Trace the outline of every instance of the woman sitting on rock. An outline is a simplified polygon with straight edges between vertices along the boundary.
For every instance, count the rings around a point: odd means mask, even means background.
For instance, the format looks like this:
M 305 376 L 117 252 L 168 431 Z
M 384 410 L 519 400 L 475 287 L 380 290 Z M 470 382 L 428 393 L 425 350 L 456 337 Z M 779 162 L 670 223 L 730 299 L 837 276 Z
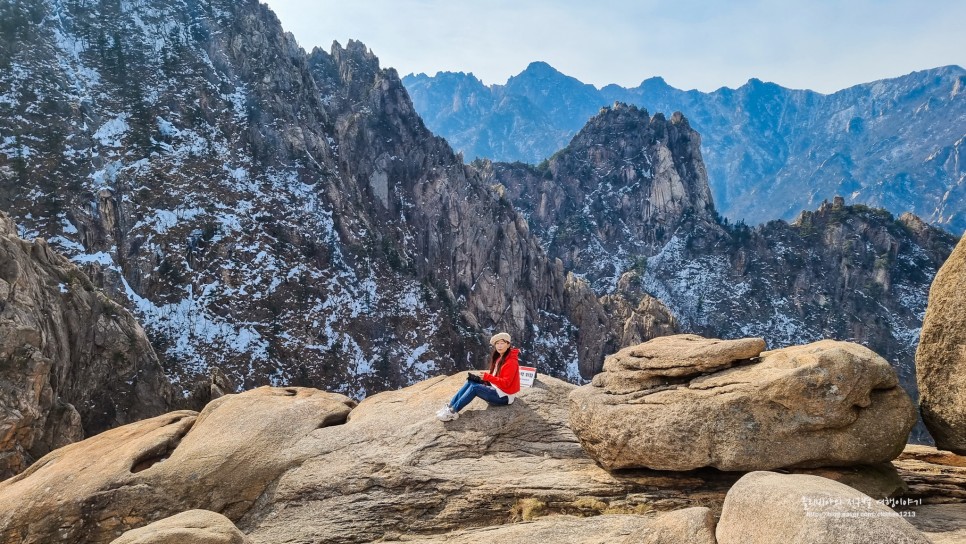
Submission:
M 489 340 L 494 349 L 490 358 L 489 371 L 479 375 L 471 373 L 467 376 L 467 381 L 448 404 L 437 413 L 437 418 L 442 421 L 449 421 L 457 419 L 460 411 L 475 398 L 480 398 L 492 405 L 507 405 L 513 403 L 514 395 L 520 391 L 520 382 L 518 358 L 519 350 L 511 347 L 509 334 L 504 331 L 495 335 Z

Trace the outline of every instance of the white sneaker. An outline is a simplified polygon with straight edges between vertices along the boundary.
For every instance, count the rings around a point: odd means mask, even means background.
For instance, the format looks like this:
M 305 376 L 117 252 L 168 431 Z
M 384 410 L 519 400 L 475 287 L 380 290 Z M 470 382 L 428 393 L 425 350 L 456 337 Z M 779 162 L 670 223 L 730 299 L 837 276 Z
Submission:
M 437 412 L 436 417 L 441 421 L 450 421 L 458 419 L 459 413 L 454 412 L 448 405 Z

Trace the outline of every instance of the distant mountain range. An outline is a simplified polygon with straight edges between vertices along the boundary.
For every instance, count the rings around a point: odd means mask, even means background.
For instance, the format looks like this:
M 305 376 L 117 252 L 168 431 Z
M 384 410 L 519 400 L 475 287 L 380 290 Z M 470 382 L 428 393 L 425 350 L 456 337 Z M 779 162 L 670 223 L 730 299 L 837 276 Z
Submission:
M 599 89 L 561 73 L 546 63 L 536 62 L 503 85 L 485 85 L 471 74 L 446 72 L 405 76 L 403 81 L 419 114 L 431 130 L 444 137 L 469 160 L 478 157 L 497 161 L 539 163 L 567 145 L 571 139 L 601 107 L 619 101 L 643 107 L 652 113 L 683 112 L 702 137 L 702 147 L 716 208 L 725 217 L 754 224 L 773 219 L 793 220 L 801 211 L 814 209 L 824 200 L 841 194 L 847 202 L 883 207 L 895 213 L 910 211 L 959 235 L 966 227 L 966 171 L 961 157 L 966 139 L 966 70 L 958 66 L 940 67 L 886 80 L 858 85 L 829 95 L 806 90 L 794 90 L 753 79 L 737 89 L 722 88 L 710 93 L 676 89 L 658 77 L 647 79 L 634 89 L 611 85 Z

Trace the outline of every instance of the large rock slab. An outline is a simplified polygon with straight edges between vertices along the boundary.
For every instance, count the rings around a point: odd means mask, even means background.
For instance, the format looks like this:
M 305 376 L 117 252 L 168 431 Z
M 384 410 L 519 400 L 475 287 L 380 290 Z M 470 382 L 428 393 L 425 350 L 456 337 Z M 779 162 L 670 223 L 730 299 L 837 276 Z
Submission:
M 0 485 L 0 543 L 56 542 L 63 529 L 66 541 L 108 543 L 126 531 L 195 507 L 222 513 L 255 543 L 298 542 L 357 543 L 396 539 L 411 540 L 494 535 L 524 539 L 525 527 L 534 527 L 531 537 L 554 541 L 554 523 L 574 524 L 576 534 L 616 534 L 623 525 L 630 536 L 643 527 L 668 535 L 701 534 L 693 510 L 664 518 L 663 513 L 705 505 L 717 516 L 726 494 L 741 474 L 708 469 L 680 472 L 637 470 L 608 472 L 588 457 L 568 425 L 568 396 L 576 386 L 541 376 L 533 388 L 523 390 L 513 405 L 494 408 L 476 400 L 454 422 L 440 423 L 433 414 L 466 379 L 464 374 L 427 380 L 405 389 L 371 396 L 350 413 L 346 397 L 299 389 L 264 389 L 217 399 L 201 414 L 179 412 L 122 427 L 59 450 L 22 475 Z M 936 466 L 923 457 L 912 470 L 920 479 L 913 489 L 936 500 L 955 498 L 955 480 L 941 479 Z M 894 487 L 878 485 L 882 477 L 873 475 L 870 492 L 891 493 Z M 851 482 L 869 478 L 851 468 L 837 475 Z M 560 516 L 592 517 L 585 521 Z M 661 513 L 658 526 L 650 517 Z
M 777 542 L 785 544 L 865 544 L 875 542 L 901 542 L 909 544 L 928 544 L 929 540 L 898 513 L 884 504 L 846 485 L 818 476 L 757 471 L 749 473 L 740 479 L 727 494 L 716 530 L 717 544 L 771 544 Z
M 125 532 L 122 536 L 114 540 L 111 544 L 250 544 L 250 540 L 227 518 L 223 515 L 205 510 L 191 510 L 154 522 L 146 526 Z
M 499 542 L 505 544 L 531 544 L 535 542 L 563 542 L 574 544 L 715 544 L 714 529 L 716 521 L 708 508 L 694 507 L 654 516 L 626 515 L 610 514 L 585 518 L 566 516 L 552 516 L 535 521 L 454 532 L 443 535 L 409 537 L 402 535 L 398 541 L 422 544 L 446 543 L 451 544 L 475 544 L 483 542 Z
M 347 424 L 314 431 L 297 446 L 307 462 L 286 472 L 236 525 L 257 542 L 306 542 L 359 543 L 408 535 L 412 537 L 503 525 L 514 519 L 534 519 L 554 515 L 634 514 L 719 504 L 738 475 L 709 471 L 676 474 L 640 471 L 615 474 L 605 471 L 586 455 L 568 425 L 568 396 L 575 385 L 540 375 L 534 387 L 523 389 L 512 406 L 490 407 L 475 399 L 456 421 L 441 423 L 433 415 L 465 381 L 466 372 L 454 376 L 434 378 L 401 390 L 386 392 L 367 398 L 351 413 Z
M 758 356 L 765 349 L 765 341 L 760 338 L 747 338 L 732 340 L 711 339 L 692 334 L 681 334 L 656 338 L 638 345 L 627 347 L 605 358 L 603 370 L 607 372 L 626 370 L 649 371 L 655 376 L 691 376 L 723 369 L 729 367 L 737 361 Z
M 663 470 L 688 470 L 708 466 L 726 470 L 758 470 L 786 467 L 843 466 L 887 462 L 901 453 L 916 415 L 910 398 L 898 384 L 895 372 L 886 361 L 862 345 L 826 340 L 821 342 L 761 353 L 760 362 L 728 369 L 662 388 L 649 388 L 626 394 L 612 394 L 604 388 L 590 385 L 577 388 L 571 395 L 571 425 L 586 451 L 607 470 L 641 467 Z
M 294 447 L 302 438 L 319 428 L 343 423 L 355 402 L 344 396 L 306 388 L 262 388 L 235 395 L 228 395 L 211 402 L 200 414 L 189 411 L 174 412 L 107 431 L 94 437 L 57 449 L 17 476 L 0 483 L 0 542 L 53 542 L 94 543 L 109 542 L 126 531 L 190 509 L 212 510 L 235 520 L 249 510 L 268 485 L 287 469 L 302 463 L 304 453 Z
M 4 213 L 0 211 L 0 480 L 13 476 L 52 450 L 119 425 L 162 414 L 171 409 L 176 396 L 142 328 L 131 314 L 96 288 L 78 267 L 56 252 L 42 238 L 29 242 L 18 237 L 15 223 Z
M 928 303 L 916 356 L 916 376 L 920 394 L 919 400 L 923 421 L 939 448 L 966 455 L 966 287 L 966 236 L 959 243 L 937 274 L 930 289 Z
M 687 378 L 728 368 L 740 361 L 757 357 L 766 347 L 762 338 L 748 338 L 732 340 L 708 339 L 691 333 L 659 337 L 643 343 L 627 347 L 605 358 L 602 372 L 593 377 L 592 384 L 614 394 L 622 394 L 682 382 L 681 378 Z

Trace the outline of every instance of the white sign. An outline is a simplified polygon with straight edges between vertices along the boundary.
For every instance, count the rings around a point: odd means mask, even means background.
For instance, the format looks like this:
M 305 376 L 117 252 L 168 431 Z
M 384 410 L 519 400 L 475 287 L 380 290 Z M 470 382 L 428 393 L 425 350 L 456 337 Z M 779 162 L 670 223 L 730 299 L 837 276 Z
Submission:
M 521 387 L 532 387 L 536 377 L 537 372 L 535 367 L 531 367 L 519 366 L 520 381 Z

